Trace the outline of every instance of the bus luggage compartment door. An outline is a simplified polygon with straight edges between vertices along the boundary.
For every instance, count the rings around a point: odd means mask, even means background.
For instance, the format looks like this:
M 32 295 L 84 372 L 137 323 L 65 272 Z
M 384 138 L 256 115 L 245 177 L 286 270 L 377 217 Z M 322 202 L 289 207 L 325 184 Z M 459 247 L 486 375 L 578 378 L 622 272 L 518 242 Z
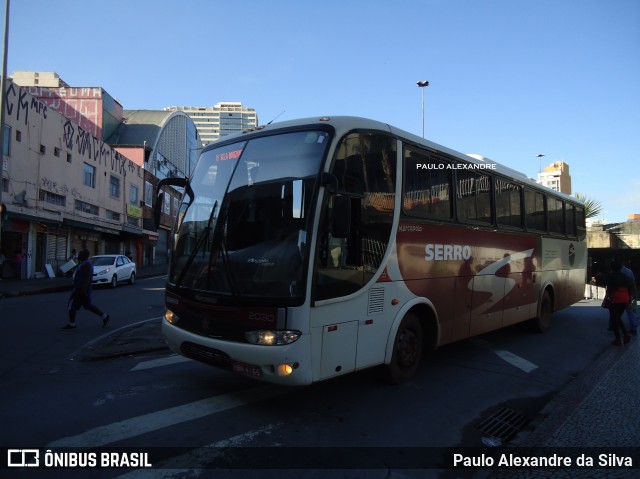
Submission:
M 355 370 L 356 348 L 358 329 L 358 321 L 348 322 L 323 326 L 322 331 L 322 345 L 320 379 L 324 379 Z

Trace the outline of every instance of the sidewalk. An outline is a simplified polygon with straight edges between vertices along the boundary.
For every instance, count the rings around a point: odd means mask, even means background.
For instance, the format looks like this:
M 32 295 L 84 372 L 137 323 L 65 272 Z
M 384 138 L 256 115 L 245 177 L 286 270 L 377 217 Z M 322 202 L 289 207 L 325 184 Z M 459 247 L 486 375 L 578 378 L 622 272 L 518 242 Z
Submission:
M 594 467 L 556 469 L 534 468 L 510 469 L 485 471 L 480 477 L 488 477 L 492 479 L 518 479 L 567 478 L 580 477 L 598 479 L 620 478 L 629 479 L 640 477 L 640 415 L 638 411 L 638 401 L 640 397 L 640 338 L 632 336 L 631 342 L 623 347 L 610 346 L 584 371 L 561 390 L 545 407 L 534 424 L 532 432 L 517 438 L 501 452 L 508 453 L 510 448 L 533 448 L 532 450 L 546 450 L 548 455 L 555 452 L 570 451 L 584 454 L 594 459 Z M 600 454 L 610 454 L 632 457 L 633 467 L 597 467 Z
M 4 279 L 0 280 L 0 298 L 47 293 L 67 291 L 71 290 L 72 277 L 57 277 L 53 278 L 25 279 L 24 280 Z M 141 278 L 166 275 L 168 267 L 165 263 L 161 265 L 155 265 L 137 269 L 136 280 Z

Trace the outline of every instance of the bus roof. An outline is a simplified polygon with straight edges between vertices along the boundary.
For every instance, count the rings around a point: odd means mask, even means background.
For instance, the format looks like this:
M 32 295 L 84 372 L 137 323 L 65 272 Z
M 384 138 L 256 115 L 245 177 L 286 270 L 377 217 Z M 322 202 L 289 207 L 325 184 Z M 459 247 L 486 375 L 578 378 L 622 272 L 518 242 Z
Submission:
M 240 133 L 225 136 L 208 145 L 212 148 L 223 142 L 240 138 L 250 133 L 272 131 L 303 126 L 324 125 L 329 125 L 334 128 L 339 136 L 351 130 L 358 129 L 366 129 L 387 131 L 396 136 L 415 144 L 421 145 L 435 152 L 439 152 L 463 161 L 475 164 L 496 164 L 495 168 L 491 170 L 505 177 L 519 182 L 533 188 L 547 192 L 575 203 L 582 204 L 577 198 L 552 189 L 538 183 L 521 172 L 477 154 L 465 154 L 423 138 L 414 134 L 380 121 L 354 116 L 324 116 L 322 117 L 311 117 L 285 121 L 262 126 Z

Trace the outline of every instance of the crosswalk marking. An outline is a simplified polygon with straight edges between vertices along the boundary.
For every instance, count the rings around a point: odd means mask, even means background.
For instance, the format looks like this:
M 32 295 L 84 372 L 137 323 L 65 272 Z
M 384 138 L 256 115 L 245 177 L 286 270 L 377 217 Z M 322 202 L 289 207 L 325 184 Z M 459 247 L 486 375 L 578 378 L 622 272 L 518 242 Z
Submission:
M 140 469 L 118 476 L 118 479 L 151 479 L 181 477 L 187 474 L 191 477 L 198 477 L 203 471 L 202 467 L 213 460 L 217 454 L 214 448 L 237 447 L 254 439 L 260 435 L 270 434 L 276 428 L 282 425 L 282 423 L 275 423 L 256 429 L 210 444 L 206 446 L 194 449 L 184 454 L 164 460 L 157 464 L 153 464 L 153 469 Z M 185 464 L 190 465 L 189 469 L 184 469 Z
M 159 359 L 144 361 L 140 362 L 134 367 L 129 371 L 138 371 L 143 370 L 175 364 L 192 360 L 183 356 L 177 355 L 172 355 L 167 357 Z
M 509 351 L 494 348 L 489 342 L 479 338 L 472 338 L 471 342 L 489 350 L 508 363 L 518 368 L 527 373 L 529 373 L 539 367 L 537 365 Z
M 289 389 L 280 386 L 262 385 L 257 387 L 213 397 L 127 419 L 103 426 L 96 427 L 80 434 L 55 440 L 47 445 L 49 447 L 98 447 L 161 429 L 167 427 L 232 409 L 287 393 Z

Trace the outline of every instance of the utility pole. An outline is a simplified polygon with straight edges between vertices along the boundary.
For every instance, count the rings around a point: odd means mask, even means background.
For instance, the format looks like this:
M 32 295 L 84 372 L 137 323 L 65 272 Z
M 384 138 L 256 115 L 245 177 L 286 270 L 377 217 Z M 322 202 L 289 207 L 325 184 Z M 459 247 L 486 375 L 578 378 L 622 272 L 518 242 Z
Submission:
M 2 54 L 2 71 L 0 81 L 0 210 L 5 210 L 6 206 L 2 203 L 2 197 L 4 186 L 4 143 L 5 101 L 7 58 L 8 44 L 9 24 L 10 0 L 5 0 L 4 40 Z M 0 211 L 0 247 L 2 244 L 2 232 L 3 212 Z

